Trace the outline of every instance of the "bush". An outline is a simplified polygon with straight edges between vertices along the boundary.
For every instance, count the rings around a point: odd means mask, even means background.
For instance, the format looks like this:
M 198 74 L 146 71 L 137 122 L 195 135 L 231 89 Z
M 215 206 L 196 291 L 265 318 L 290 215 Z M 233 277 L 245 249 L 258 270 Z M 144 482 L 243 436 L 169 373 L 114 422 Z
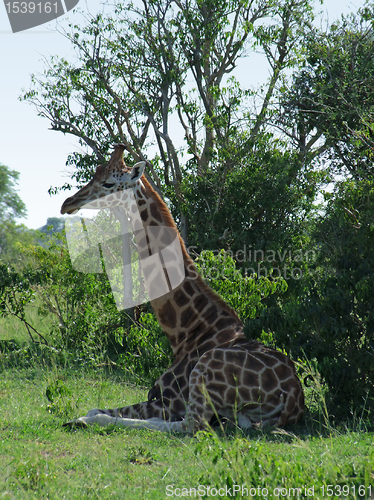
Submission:
M 351 182 L 341 182 L 334 193 L 328 196 L 326 210 L 316 227 L 314 238 L 318 243 L 316 247 L 316 263 L 307 264 L 300 280 L 289 281 L 288 291 L 276 300 L 270 296 L 260 317 L 251 323 L 254 328 L 274 332 L 280 346 L 292 351 L 294 356 L 317 360 L 317 368 L 329 387 L 329 411 L 340 419 L 349 417 L 353 413 L 360 414 L 365 410 L 374 409 L 374 304 L 373 300 L 374 292 L 374 181 Z
M 49 239 L 45 246 L 25 246 L 20 248 L 23 263 L 17 271 L 4 265 L 0 266 L 0 312 L 4 315 L 13 315 L 25 323 L 27 307 L 32 303 L 37 304 L 39 316 L 48 316 L 53 319 L 51 328 L 47 335 L 43 336 L 30 324 L 26 325 L 37 340 L 60 350 L 74 351 L 78 360 L 94 362 L 115 343 L 115 329 L 126 327 L 130 322 L 127 314 L 123 311 L 118 311 L 111 293 L 110 285 L 105 274 L 93 274 L 79 273 L 73 269 L 66 246 L 58 240 L 64 237 L 59 234 L 58 239 Z M 117 342 L 116 347 L 121 348 Z
M 118 363 L 124 370 L 130 374 L 141 383 L 152 383 L 170 366 L 172 359 L 172 352 L 170 344 L 167 338 L 153 313 L 144 313 L 140 316 L 138 324 L 133 324 L 127 332 L 123 331 L 117 330 L 117 340 L 120 344 L 125 352 L 120 355 Z
M 267 277 L 254 275 L 248 276 L 237 266 L 236 262 L 230 252 L 221 249 L 218 253 L 213 251 L 203 251 L 196 260 L 197 269 L 209 285 L 236 311 L 240 318 L 244 321 L 248 318 L 257 317 L 264 308 L 262 300 L 272 294 L 284 292 L 287 288 L 286 281 L 282 278 L 271 279 Z

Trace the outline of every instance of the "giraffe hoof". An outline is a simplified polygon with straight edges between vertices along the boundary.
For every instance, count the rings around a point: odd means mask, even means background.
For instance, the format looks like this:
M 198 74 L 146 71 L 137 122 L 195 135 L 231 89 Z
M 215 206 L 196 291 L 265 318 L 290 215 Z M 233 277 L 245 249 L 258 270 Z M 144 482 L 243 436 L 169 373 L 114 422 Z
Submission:
M 72 429 L 79 428 L 87 428 L 88 426 L 88 424 L 84 421 L 80 419 L 75 419 L 77 420 L 72 420 L 67 422 L 62 425 L 64 427 L 68 427 Z

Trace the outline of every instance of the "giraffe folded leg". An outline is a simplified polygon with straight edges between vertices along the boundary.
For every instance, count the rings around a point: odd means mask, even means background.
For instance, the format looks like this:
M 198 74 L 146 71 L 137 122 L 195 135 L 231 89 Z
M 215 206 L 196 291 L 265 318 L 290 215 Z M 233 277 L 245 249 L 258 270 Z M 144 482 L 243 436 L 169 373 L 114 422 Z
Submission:
M 64 423 L 63 426 L 74 428 L 82 428 L 96 424 L 102 427 L 106 427 L 111 425 L 141 429 L 147 429 L 168 432 L 188 432 L 188 427 L 184 420 L 178 421 L 171 421 L 161 417 L 168 417 L 166 410 L 155 402 L 153 403 L 146 402 L 122 408 L 102 410 L 98 409 L 90 410 L 87 415 Z M 132 418 L 135 416 L 140 418 Z
M 186 426 L 184 421 L 169 422 L 156 417 L 144 420 L 119 417 L 114 417 L 104 414 L 95 414 L 97 415 L 81 417 L 65 423 L 63 426 L 72 427 L 86 427 L 89 425 L 96 424 L 102 427 L 106 427 L 110 425 L 133 428 L 140 429 L 146 429 L 167 432 L 186 432 Z

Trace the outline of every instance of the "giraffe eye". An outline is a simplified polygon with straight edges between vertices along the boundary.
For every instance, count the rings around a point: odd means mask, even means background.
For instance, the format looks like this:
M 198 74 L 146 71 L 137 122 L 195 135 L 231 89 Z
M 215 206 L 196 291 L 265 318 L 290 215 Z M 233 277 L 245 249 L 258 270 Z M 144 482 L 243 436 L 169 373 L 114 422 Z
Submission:
M 101 185 L 105 188 L 109 188 L 108 189 L 113 187 L 115 184 L 113 183 L 104 183 Z

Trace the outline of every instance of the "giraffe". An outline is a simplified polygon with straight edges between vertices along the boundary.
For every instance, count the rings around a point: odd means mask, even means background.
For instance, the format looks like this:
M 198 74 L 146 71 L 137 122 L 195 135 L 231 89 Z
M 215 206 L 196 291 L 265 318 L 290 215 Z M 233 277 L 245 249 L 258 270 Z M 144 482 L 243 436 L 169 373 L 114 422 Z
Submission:
M 123 159 L 125 145 L 117 144 L 107 165 L 99 165 L 91 181 L 74 195 L 66 199 L 61 208 L 61 214 L 74 214 L 82 207 L 98 209 L 121 206 L 130 209 L 122 194 L 132 189 L 142 225 L 145 229 L 166 227 L 179 240 L 183 261 L 183 276 L 181 282 L 162 296 L 153 298 L 150 302 L 159 323 L 170 342 L 173 353 L 173 364 L 155 383 L 149 392 L 147 401 L 115 409 L 96 409 L 89 411 L 87 415 L 66 423 L 71 426 L 84 426 L 95 423 L 104 426 L 111 424 L 132 427 L 193 433 L 208 426 L 212 419 L 223 417 L 234 422 L 243 429 L 264 425 L 281 427 L 291 423 L 298 423 L 304 412 L 304 394 L 292 361 L 284 354 L 257 341 L 248 341 L 243 332 L 243 324 L 234 310 L 225 303 L 202 279 L 187 251 L 168 208 L 144 175 L 145 162 L 138 163 L 132 168 L 127 167 Z M 139 254 L 149 253 L 147 237 L 137 241 Z M 157 282 L 160 276 L 151 276 L 148 280 Z

